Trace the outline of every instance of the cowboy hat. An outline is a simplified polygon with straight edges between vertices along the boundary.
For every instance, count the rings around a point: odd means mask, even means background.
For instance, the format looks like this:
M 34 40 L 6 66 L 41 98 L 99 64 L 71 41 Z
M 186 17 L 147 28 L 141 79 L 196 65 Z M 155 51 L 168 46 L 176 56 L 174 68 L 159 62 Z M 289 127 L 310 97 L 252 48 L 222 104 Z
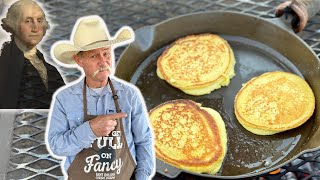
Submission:
M 93 16 L 87 16 L 79 19 L 74 26 L 71 36 L 70 41 L 59 41 L 53 45 L 51 53 L 55 58 L 59 64 L 64 65 L 71 65 L 75 63 L 73 56 L 81 51 L 86 51 L 100 48 L 104 47 L 115 46 L 119 46 L 130 43 L 134 40 L 134 34 L 131 28 L 126 26 L 121 28 L 116 34 L 115 38 L 111 38 L 107 29 L 106 25 L 101 17 L 95 15 Z

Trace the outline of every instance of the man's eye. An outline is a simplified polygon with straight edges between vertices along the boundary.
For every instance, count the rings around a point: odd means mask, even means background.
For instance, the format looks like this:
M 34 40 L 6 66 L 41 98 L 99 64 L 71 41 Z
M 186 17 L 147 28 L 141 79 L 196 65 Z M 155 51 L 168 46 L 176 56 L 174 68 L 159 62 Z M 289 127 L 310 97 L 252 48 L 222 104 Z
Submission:
M 41 23 L 42 21 L 43 20 L 39 19 L 38 22 Z
M 91 58 L 96 58 L 96 55 L 92 55 L 92 56 L 89 57 Z
M 26 20 L 25 23 L 30 23 L 31 21 L 30 20 Z

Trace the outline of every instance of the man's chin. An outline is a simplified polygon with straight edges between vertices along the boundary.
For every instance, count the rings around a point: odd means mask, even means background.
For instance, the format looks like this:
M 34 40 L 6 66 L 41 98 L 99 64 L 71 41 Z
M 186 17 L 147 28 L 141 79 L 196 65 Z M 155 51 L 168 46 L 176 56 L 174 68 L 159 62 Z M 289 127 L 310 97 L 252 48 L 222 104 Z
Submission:
M 33 47 L 40 43 L 40 41 L 38 40 L 34 40 L 32 41 L 31 41 L 25 44 L 29 47 Z

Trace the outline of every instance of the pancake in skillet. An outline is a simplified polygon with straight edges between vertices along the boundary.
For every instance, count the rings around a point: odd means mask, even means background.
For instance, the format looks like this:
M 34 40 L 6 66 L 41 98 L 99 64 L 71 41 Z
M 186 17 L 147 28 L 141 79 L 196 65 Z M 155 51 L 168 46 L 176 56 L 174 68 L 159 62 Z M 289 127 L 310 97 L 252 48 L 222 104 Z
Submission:
M 155 137 L 155 150 L 157 158 L 180 169 L 201 173 L 209 173 L 213 174 L 219 171 L 226 153 L 227 147 L 227 136 L 224 122 L 218 112 L 210 108 L 201 107 L 201 105 L 190 100 L 181 99 L 179 100 L 174 100 L 163 103 L 151 110 L 149 114 Z
M 269 135 L 295 128 L 301 125 L 311 117 L 315 108 L 315 98 L 313 93 L 307 82 L 298 76 L 287 72 L 268 72 L 247 82 L 238 93 L 235 99 L 235 114 L 238 120 L 243 127 L 254 134 L 263 135 Z
M 201 95 L 208 94 L 212 91 L 221 87 L 229 84 L 231 78 L 235 75 L 234 70 L 235 61 L 232 49 L 225 40 L 218 36 L 213 34 L 203 34 L 199 35 L 192 35 L 181 38 L 177 40 L 168 48 L 164 52 L 158 59 L 157 64 L 157 75 L 162 79 L 163 79 L 173 86 L 190 95 Z

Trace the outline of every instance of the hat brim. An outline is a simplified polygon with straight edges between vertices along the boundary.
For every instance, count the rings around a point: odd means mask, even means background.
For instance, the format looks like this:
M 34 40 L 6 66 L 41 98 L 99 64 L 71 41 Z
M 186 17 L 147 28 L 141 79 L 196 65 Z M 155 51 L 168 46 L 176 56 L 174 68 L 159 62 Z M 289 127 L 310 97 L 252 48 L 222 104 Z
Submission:
M 73 65 L 71 64 L 76 64 L 73 57 L 75 55 L 81 51 L 87 51 L 100 48 L 113 46 L 114 45 L 120 44 L 124 42 L 128 41 L 131 39 L 123 38 L 118 38 L 120 39 L 109 40 L 96 42 L 81 48 L 75 46 L 69 43 L 66 43 L 64 42 L 60 44 L 56 44 L 56 45 L 53 50 L 54 55 L 57 60 L 64 64 L 68 64 Z

